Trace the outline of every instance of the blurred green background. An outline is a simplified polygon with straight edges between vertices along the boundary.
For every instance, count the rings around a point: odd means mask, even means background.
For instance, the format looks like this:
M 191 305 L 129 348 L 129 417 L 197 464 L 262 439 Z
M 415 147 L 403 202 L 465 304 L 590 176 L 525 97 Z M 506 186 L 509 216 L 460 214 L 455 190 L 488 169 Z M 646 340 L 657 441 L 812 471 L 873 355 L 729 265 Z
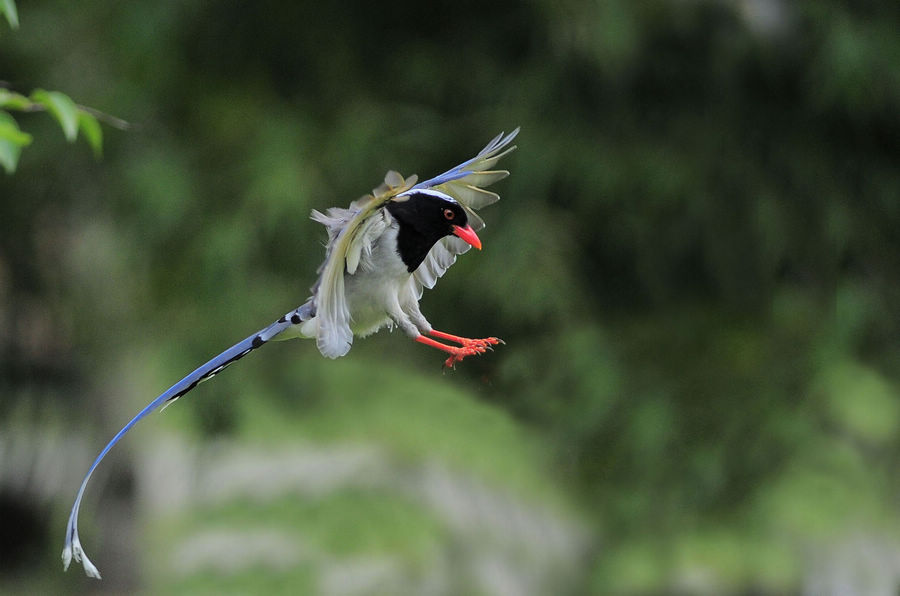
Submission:
M 718 0 L 344 3 L 56 0 L 18 3 L 20 29 L 0 28 L 0 79 L 19 92 L 51 88 L 136 125 L 127 132 L 104 127 L 104 156 L 96 161 L 86 143 L 69 144 L 47 114 L 14 114 L 21 128 L 34 136 L 15 172 L 0 181 L 0 592 L 423 594 L 896 594 L 900 583 L 900 373 L 900 167 L 900 4 L 893 2 Z M 500 164 L 513 174 L 494 188 L 504 200 L 484 211 L 483 252 L 465 254 L 422 304 L 435 327 L 469 336 L 498 335 L 508 345 L 441 375 L 441 355 L 389 332 L 358 342 L 344 360 L 325 361 L 310 341 L 270 344 L 138 428 L 107 458 L 88 490 L 82 513 L 82 540 L 105 580 L 87 580 L 78 567 L 63 575 L 59 559 L 66 517 L 81 476 L 99 449 L 139 408 L 194 367 L 304 301 L 323 255 L 324 230 L 308 219 L 309 210 L 345 205 L 378 184 L 388 169 L 429 177 L 471 156 L 498 132 L 521 125 L 517 151 Z

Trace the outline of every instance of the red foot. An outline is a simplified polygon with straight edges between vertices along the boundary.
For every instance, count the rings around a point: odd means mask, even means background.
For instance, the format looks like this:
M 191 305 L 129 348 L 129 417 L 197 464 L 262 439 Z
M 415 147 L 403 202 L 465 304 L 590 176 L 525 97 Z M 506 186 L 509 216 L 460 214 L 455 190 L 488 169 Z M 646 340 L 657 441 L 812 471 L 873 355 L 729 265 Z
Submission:
M 493 345 L 503 344 L 503 341 L 495 337 L 476 339 L 465 338 L 441 332 L 433 329 L 428 335 L 460 344 L 460 347 L 450 346 L 446 345 L 428 337 L 422 336 L 417 336 L 416 341 L 441 350 L 451 354 L 444 363 L 445 368 L 454 368 L 456 363 L 460 362 L 466 357 L 484 353 L 488 350 L 492 350 Z

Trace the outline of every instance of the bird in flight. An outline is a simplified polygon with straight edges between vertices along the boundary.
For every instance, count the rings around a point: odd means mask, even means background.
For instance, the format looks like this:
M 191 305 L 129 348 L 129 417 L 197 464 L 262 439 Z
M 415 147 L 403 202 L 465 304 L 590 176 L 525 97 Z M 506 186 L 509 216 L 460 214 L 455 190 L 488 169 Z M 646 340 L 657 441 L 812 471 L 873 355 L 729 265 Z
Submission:
M 413 340 L 449 354 L 444 365 L 451 368 L 466 357 L 483 353 L 503 341 L 496 338 L 470 339 L 435 330 L 421 312 L 418 303 L 425 287 L 431 289 L 461 253 L 482 246 L 477 233 L 485 224 L 476 211 L 499 200 L 499 195 L 482 188 L 508 176 L 509 171 L 492 169 L 501 158 L 516 148 L 511 143 L 520 129 L 497 136 L 474 157 L 433 178 L 417 183 L 417 176 L 406 177 L 390 170 L 381 185 L 346 208 L 330 208 L 324 213 L 313 210 L 312 219 L 326 226 L 329 235 L 325 256 L 309 299 L 302 305 L 198 367 L 149 403 L 111 439 L 92 463 L 79 488 L 68 521 L 62 559 L 66 570 L 73 559 L 82 563 L 86 575 L 100 579 L 100 573 L 86 555 L 80 543 L 77 524 L 81 502 L 90 477 L 111 448 L 145 416 L 183 396 L 236 361 L 270 341 L 297 338 L 315 338 L 320 353 L 329 358 L 343 357 L 351 348 L 354 336 L 365 337 L 385 327 L 399 327 Z

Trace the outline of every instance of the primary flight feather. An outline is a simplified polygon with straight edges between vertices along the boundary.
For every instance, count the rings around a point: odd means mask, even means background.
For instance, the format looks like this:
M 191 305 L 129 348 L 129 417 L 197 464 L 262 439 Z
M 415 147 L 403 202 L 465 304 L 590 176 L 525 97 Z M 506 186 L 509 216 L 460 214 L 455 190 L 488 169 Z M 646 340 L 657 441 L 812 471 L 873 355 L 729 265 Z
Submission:
M 435 177 L 418 183 L 416 176 L 406 178 L 394 171 L 387 172 L 384 183 L 346 208 L 330 208 L 324 213 L 314 210 L 311 218 L 327 227 L 326 256 L 309 300 L 268 326 L 217 355 L 155 398 L 116 434 L 94 460 L 80 486 L 68 521 L 62 557 L 66 570 L 73 559 L 82 564 L 87 575 L 100 579 L 100 573 L 85 554 L 78 536 L 78 513 L 89 478 L 107 453 L 140 419 L 191 391 L 198 384 L 221 372 L 224 368 L 271 340 L 314 337 L 319 351 L 328 358 L 342 357 L 350 350 L 354 337 L 372 334 L 386 326 L 397 326 L 415 341 L 449 353 L 444 365 L 451 367 L 468 356 L 482 353 L 500 342 L 497 338 L 469 339 L 434 330 L 419 309 L 418 303 L 424 288 L 431 288 L 460 255 L 473 247 L 482 248 L 477 232 L 486 225 L 475 211 L 500 199 L 498 195 L 482 188 L 508 176 L 508 171 L 491 169 L 504 156 L 516 148 L 510 144 L 520 129 L 500 134 L 472 158 Z

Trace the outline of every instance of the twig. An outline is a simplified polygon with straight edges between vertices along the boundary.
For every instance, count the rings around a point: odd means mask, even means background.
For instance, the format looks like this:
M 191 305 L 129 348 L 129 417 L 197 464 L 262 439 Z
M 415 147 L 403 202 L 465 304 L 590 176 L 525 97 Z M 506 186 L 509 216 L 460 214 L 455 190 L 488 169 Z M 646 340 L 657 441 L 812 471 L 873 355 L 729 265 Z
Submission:
M 91 115 L 100 121 L 114 128 L 125 131 L 130 130 L 137 130 L 139 126 L 86 105 L 79 104 L 75 104 L 77 109 Z M 32 101 L 28 99 L 29 105 L 23 107 L 21 111 L 28 112 L 38 112 L 47 110 L 46 106 Z M 0 80 L 0 89 L 12 90 L 12 86 L 8 81 Z
M 79 104 L 75 104 L 77 108 L 93 116 L 98 120 L 120 130 L 134 130 L 140 127 L 139 126 L 91 107 Z

